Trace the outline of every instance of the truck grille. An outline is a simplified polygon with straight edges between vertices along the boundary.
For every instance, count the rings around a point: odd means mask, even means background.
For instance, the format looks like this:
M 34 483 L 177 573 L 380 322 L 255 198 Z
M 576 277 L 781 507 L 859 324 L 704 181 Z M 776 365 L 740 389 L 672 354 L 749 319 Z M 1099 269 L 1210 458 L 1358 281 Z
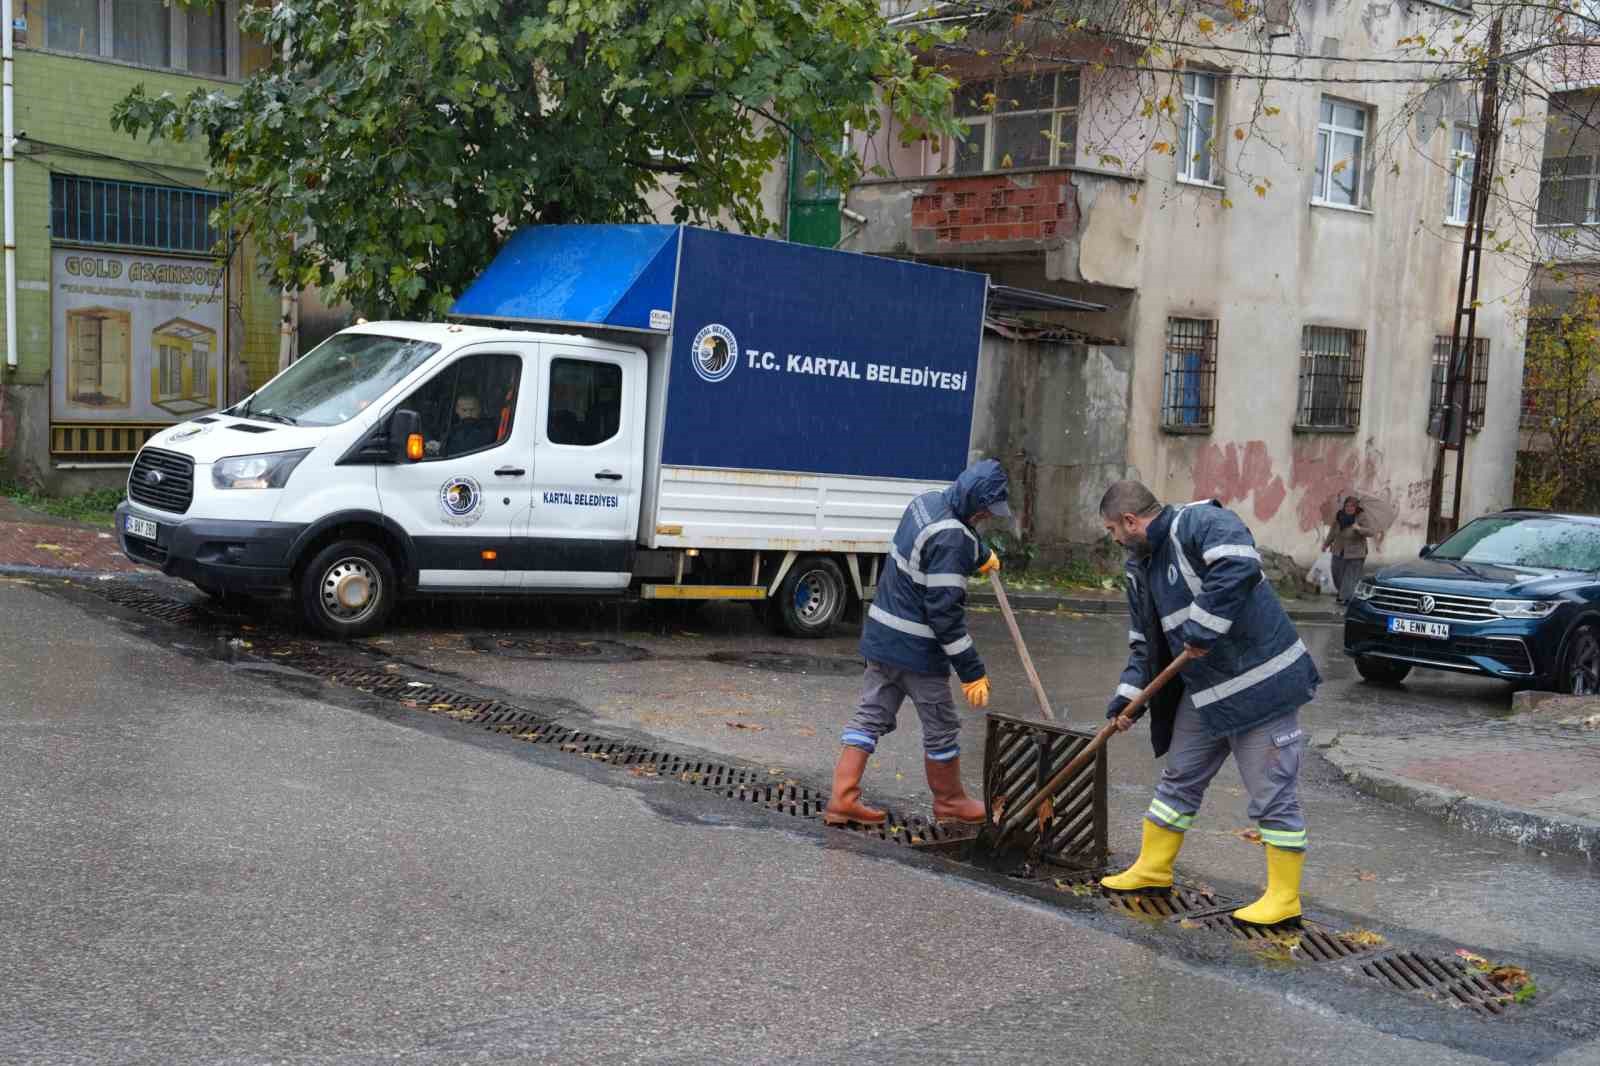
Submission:
M 1428 594 L 1378 585 L 1368 604 L 1375 610 L 1390 614 L 1402 614 L 1447 621 L 1479 622 L 1499 620 L 1500 616 L 1491 609 L 1492 599 L 1440 594 Z M 1433 600 L 1432 611 L 1423 611 L 1423 603 L 1425 595 Z
M 147 447 L 138 453 L 128 481 L 128 494 L 135 502 L 169 513 L 184 514 L 192 503 L 194 463 L 187 456 Z

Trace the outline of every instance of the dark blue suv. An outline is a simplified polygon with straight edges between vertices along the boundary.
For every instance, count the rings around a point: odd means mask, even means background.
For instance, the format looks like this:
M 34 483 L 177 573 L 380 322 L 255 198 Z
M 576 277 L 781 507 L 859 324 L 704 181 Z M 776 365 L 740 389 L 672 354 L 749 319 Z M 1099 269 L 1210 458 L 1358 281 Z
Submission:
M 1376 683 L 1398 684 L 1415 667 L 1474 673 L 1505 679 L 1518 685 L 1582 694 L 1600 694 L 1600 517 L 1511 510 L 1477 518 L 1440 544 L 1424 547 L 1417 562 L 1387 566 L 1359 583 L 1345 617 L 1344 644 L 1363 678 Z

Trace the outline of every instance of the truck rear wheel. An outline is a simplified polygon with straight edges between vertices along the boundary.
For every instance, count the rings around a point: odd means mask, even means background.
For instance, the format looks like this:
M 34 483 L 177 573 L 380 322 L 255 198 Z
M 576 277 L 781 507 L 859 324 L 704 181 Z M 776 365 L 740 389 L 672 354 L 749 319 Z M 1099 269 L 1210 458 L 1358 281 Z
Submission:
M 774 605 L 778 620 L 784 632 L 799 638 L 820 638 L 828 633 L 843 614 L 848 603 L 848 585 L 841 569 L 833 560 L 818 556 L 807 556 L 798 560 L 780 585 Z
M 344 639 L 372 634 L 382 628 L 395 603 L 397 582 L 392 564 L 381 549 L 365 541 L 344 540 L 333 543 L 318 551 L 301 573 L 297 589 L 302 614 L 311 627 L 329 636 Z

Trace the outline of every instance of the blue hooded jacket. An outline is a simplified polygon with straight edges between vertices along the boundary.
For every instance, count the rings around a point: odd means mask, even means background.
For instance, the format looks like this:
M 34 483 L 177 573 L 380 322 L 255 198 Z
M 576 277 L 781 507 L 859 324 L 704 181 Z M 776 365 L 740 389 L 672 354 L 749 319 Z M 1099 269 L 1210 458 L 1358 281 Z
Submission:
M 862 632 L 861 652 L 867 660 L 919 673 L 946 676 L 952 667 L 964 683 L 984 677 L 985 667 L 965 626 L 966 589 L 969 578 L 990 554 L 971 527 L 971 517 L 1007 499 L 1008 477 L 998 461 L 986 458 L 970 466 L 949 488 L 920 495 L 910 503 L 900 521 Z

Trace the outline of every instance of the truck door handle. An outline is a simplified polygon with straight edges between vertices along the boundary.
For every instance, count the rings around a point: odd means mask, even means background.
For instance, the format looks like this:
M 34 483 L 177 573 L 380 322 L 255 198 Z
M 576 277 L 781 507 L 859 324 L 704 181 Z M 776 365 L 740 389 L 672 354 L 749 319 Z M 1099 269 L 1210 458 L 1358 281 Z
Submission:
M 595 475 L 596 479 L 604 480 L 617 481 L 622 480 L 623 474 L 606 471 L 602 471 Z
M 524 476 L 526 472 L 524 468 L 505 466 L 506 467 L 497 468 L 494 472 L 496 476 L 503 477 L 519 477 Z

